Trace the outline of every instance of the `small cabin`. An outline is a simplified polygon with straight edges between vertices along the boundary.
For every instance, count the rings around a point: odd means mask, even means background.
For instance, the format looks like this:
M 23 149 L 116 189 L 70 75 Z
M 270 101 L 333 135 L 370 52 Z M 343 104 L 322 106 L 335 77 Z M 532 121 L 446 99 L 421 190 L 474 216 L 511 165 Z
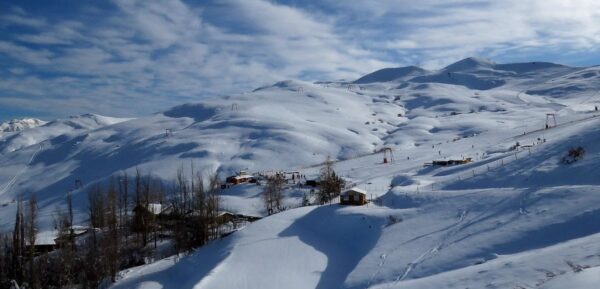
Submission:
M 239 175 L 231 176 L 226 178 L 226 183 L 237 185 L 237 184 L 248 183 L 256 183 L 256 179 L 251 175 L 244 173 L 240 173 Z
M 367 192 L 364 190 L 357 188 L 351 188 L 351 189 L 344 191 L 340 196 L 340 204 L 345 205 L 363 205 L 367 203 Z
M 308 186 L 315 187 L 319 186 L 319 181 L 317 180 L 306 180 L 305 185 Z
M 61 236 L 62 235 L 60 235 L 53 239 L 54 244 L 58 247 L 63 247 L 68 245 L 72 242 L 76 242 L 77 239 L 83 236 L 88 233 L 90 229 L 88 227 L 80 226 L 72 226 L 67 233 Z
M 466 164 L 472 162 L 472 158 L 463 158 L 465 159 L 457 160 L 451 160 L 453 159 L 447 160 L 436 160 L 431 163 L 427 164 L 429 163 L 424 164 L 427 166 L 429 165 L 434 166 L 450 166 Z
M 56 243 L 52 240 L 53 241 L 40 240 L 36 240 L 36 242 L 33 247 L 33 251 L 35 256 L 40 256 L 38 255 L 48 253 L 56 249 Z M 25 249 L 28 253 L 31 249 L 31 247 L 28 241 L 27 241 L 25 245 Z

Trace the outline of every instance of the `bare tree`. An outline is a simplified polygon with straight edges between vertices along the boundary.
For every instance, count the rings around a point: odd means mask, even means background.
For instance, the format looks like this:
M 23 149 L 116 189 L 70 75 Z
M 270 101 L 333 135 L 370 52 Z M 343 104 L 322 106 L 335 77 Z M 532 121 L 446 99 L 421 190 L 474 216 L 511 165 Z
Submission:
M 27 214 L 26 227 L 26 234 L 27 242 L 29 247 L 28 258 L 28 262 L 29 266 L 28 271 L 28 277 L 30 286 L 34 289 L 39 287 L 38 277 L 35 271 L 34 264 L 34 258 L 36 241 L 37 233 L 37 201 L 36 196 L 32 194 L 29 201 Z
M 105 207 L 103 195 L 101 185 L 97 184 L 91 188 L 88 192 L 89 211 L 88 212 L 89 217 L 92 228 L 103 228 L 105 225 Z
M 320 172 L 320 181 L 319 200 L 321 204 L 327 203 L 340 194 L 343 187 L 345 183 L 341 177 L 337 176 L 333 168 L 333 162 L 328 155 Z
M 63 211 L 58 207 L 54 216 L 54 224 L 57 231 L 57 240 L 56 244 L 58 248 L 54 261 L 53 266 L 55 274 L 57 286 L 66 286 L 71 284 L 75 281 L 73 276 L 77 270 L 75 266 L 76 255 L 74 237 L 74 231 L 72 227 L 72 219 L 71 217 L 72 213 Z M 68 194 L 67 196 L 68 203 L 71 200 Z M 71 208 L 72 204 L 67 206 Z
M 118 210 L 118 201 L 117 192 L 114 185 L 114 179 L 112 176 L 109 181 L 109 185 L 107 193 L 107 215 L 106 219 L 107 229 L 103 241 L 105 249 L 106 265 L 108 273 L 112 281 L 114 281 L 119 268 L 119 256 L 120 250 L 119 241 L 119 221 L 117 212 Z
M 11 259 L 13 252 L 10 238 L 9 234 L 0 234 L 0 288 L 6 288 L 10 286 L 9 282 L 12 277 L 11 274 Z
M 220 199 L 219 195 L 220 187 L 218 176 L 214 171 L 213 173 L 209 175 L 209 181 L 207 191 L 208 193 L 206 201 L 206 214 L 205 218 L 212 229 L 210 230 L 208 238 L 217 238 L 219 235 L 219 231 L 218 216 L 220 209 Z
M 12 249 L 13 247 L 12 260 L 12 270 L 11 277 L 12 275 L 18 284 L 22 283 L 24 278 L 23 266 L 24 244 L 25 236 L 24 238 L 25 229 L 23 213 L 23 204 L 21 199 L 19 198 L 17 205 L 17 209 L 15 217 L 15 224 L 13 232 L 13 242 Z
M 267 183 L 262 193 L 262 197 L 268 214 L 269 215 L 276 213 L 284 209 L 282 204 L 283 196 L 283 189 L 285 181 L 282 175 L 276 174 L 277 175 L 268 178 Z
M 129 195 L 128 197 L 129 189 L 129 182 L 127 172 L 123 172 L 120 176 L 118 185 L 119 189 L 119 207 L 120 225 L 123 232 L 123 237 L 125 241 L 125 248 L 128 244 L 129 230 L 128 231 L 129 224 L 129 219 L 128 215 L 129 205 Z

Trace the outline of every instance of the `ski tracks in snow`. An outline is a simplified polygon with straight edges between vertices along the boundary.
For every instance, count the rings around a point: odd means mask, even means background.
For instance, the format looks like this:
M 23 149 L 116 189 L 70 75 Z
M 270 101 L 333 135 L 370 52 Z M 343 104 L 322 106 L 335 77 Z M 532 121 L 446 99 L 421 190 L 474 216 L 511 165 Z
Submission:
M 43 148 L 43 144 L 41 143 L 40 142 L 38 149 L 34 152 L 24 168 L 22 169 L 13 176 L 13 178 L 6 183 L 2 189 L 0 189 L 0 196 L 4 194 L 6 192 L 15 184 L 19 177 L 21 175 L 26 171 L 34 160 L 36 156 Z
M 481 204 L 479 200 L 475 200 L 467 209 L 460 210 L 460 214 L 457 221 L 452 225 L 447 228 L 446 232 L 439 239 L 437 243 L 408 264 L 400 274 L 398 274 L 395 280 L 389 284 L 388 288 L 393 286 L 409 277 L 410 273 L 414 270 L 415 267 L 432 258 L 440 251 L 444 248 L 452 245 L 451 238 L 464 229 L 474 224 L 479 220 L 486 217 L 490 212 L 485 211 L 472 217 L 467 222 L 467 217 L 470 211 L 471 211 Z M 509 196 L 501 200 L 495 205 L 499 205 L 507 201 L 512 198 Z M 523 198 L 523 196 L 518 196 L 519 198 Z
M 434 246 L 425 252 L 409 263 L 403 271 L 397 277 L 391 285 L 394 285 L 406 279 L 414 268 L 420 264 L 436 255 L 441 249 L 445 247 L 448 240 L 459 231 L 464 227 L 459 226 L 465 220 L 469 210 L 461 210 L 459 218 L 456 223 L 449 227 L 450 230 L 441 237 L 439 242 Z

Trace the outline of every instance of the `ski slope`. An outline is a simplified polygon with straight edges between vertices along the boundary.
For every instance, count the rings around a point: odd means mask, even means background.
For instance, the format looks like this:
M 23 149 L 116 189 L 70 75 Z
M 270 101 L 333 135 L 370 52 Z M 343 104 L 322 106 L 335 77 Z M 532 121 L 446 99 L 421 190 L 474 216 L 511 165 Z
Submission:
M 261 220 L 224 239 L 216 241 L 187 257 L 167 259 L 124 272 L 114 288 L 526 288 L 548 286 L 580 278 L 571 266 L 589 266 L 582 273 L 600 265 L 599 242 L 598 147 L 600 114 L 593 109 L 600 103 L 599 67 L 577 68 L 541 62 L 502 64 L 471 57 L 439 70 L 429 71 L 414 67 L 385 69 L 365 76 L 354 82 L 320 82 L 284 81 L 249 92 L 179 106 L 149 116 L 132 119 L 113 119 L 90 115 L 78 117 L 79 126 L 61 120 L 0 138 L 0 229 L 11 229 L 16 197 L 35 193 L 39 201 L 42 231 L 52 229 L 52 213 L 72 189 L 78 223 L 86 223 L 86 190 L 91 184 L 106 182 L 111 175 L 138 168 L 166 181 L 173 180 L 178 167 L 194 164 L 195 169 L 207 174 L 214 170 L 222 177 L 243 169 L 251 172 L 298 171 L 310 178 L 318 176 L 320 165 L 328 155 L 336 159 L 335 171 L 379 201 L 363 207 L 322 206 L 293 209 Z M 265 215 L 258 186 L 244 185 L 223 191 L 221 197 L 224 209 L 249 215 Z M 559 163 L 570 147 L 582 145 L 587 151 L 584 159 L 568 166 Z M 424 162 L 471 157 L 471 164 L 443 168 L 423 167 Z M 285 204 L 291 208 L 300 204 L 303 191 L 287 190 Z M 380 149 L 392 148 L 394 161 L 383 165 Z M 558 126 L 545 129 L 547 113 L 556 113 Z M 73 186 L 77 179 L 85 185 L 79 190 Z M 522 148 L 510 150 L 518 142 Z
M 540 148 L 497 169 L 454 182 L 442 189 L 414 191 L 412 186 L 397 185 L 381 196 L 381 205 L 373 204 L 360 207 L 344 207 L 337 204 L 299 208 L 265 218 L 226 238 L 215 242 L 180 260 L 169 259 L 123 272 L 123 278 L 112 288 L 209 288 L 538 288 L 558 288 L 567 282 L 582 284 L 580 288 L 594 288 L 598 278 L 594 273 L 600 264 L 600 198 L 597 174 L 587 172 L 597 170 L 600 130 L 599 119 L 569 127 L 545 131 L 549 141 Z M 417 182 L 433 182 L 448 175 L 460 174 L 459 166 L 418 171 L 411 177 Z M 590 156 L 569 166 L 558 164 L 576 135 L 577 144 L 585 146 Z M 372 156 L 338 163 L 337 167 L 374 168 L 378 166 L 401 172 L 401 166 L 375 164 Z M 473 166 L 480 166 L 486 161 L 476 161 Z M 563 180 L 547 182 L 545 177 Z M 378 172 L 368 169 L 378 179 Z M 400 221 L 390 222 L 391 216 Z M 556 165 L 550 171 L 548 164 Z M 368 172 L 363 181 L 369 181 Z

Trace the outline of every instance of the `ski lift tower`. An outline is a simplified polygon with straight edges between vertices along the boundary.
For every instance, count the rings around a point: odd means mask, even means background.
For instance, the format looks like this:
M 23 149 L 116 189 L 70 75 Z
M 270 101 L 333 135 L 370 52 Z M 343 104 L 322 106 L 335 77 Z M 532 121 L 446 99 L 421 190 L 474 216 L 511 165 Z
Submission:
M 392 149 L 388 147 L 384 147 L 382 150 L 384 155 L 383 162 L 385 164 L 389 163 L 393 163 L 393 158 L 394 160 Z M 388 157 L 389 154 L 389 159 Z
M 546 122 L 545 127 L 546 129 L 550 128 L 558 126 L 557 125 L 556 118 L 554 113 L 547 113 L 546 116 Z

